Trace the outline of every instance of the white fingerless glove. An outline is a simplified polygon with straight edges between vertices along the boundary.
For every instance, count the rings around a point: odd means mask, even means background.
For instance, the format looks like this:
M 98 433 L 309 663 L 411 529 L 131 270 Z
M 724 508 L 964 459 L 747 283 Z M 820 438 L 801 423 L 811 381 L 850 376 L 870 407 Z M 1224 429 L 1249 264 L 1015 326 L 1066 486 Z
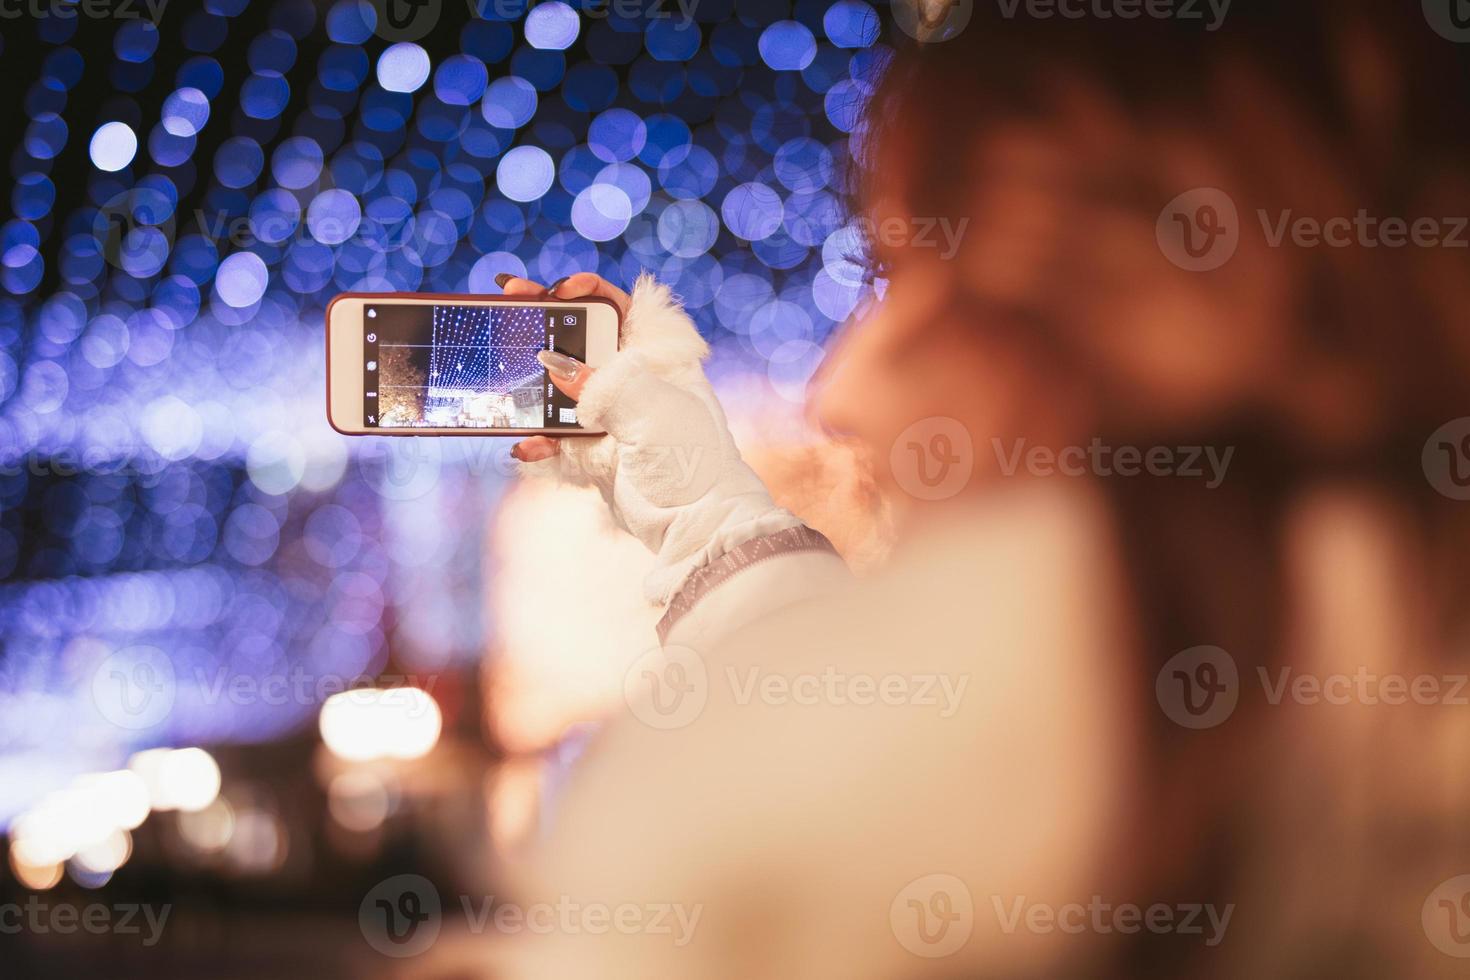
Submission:
M 583 389 L 577 408 L 578 420 L 587 427 L 607 431 L 606 437 L 562 437 L 558 457 L 521 466 L 528 473 L 550 475 L 568 483 L 597 486 L 607 501 L 617 522 L 657 555 L 657 563 L 644 582 L 648 600 L 666 605 L 691 572 L 743 543 L 801 523 L 793 514 L 775 505 L 766 487 L 740 456 L 719 403 L 702 367 L 710 348 L 666 286 L 644 272 L 632 289 L 630 309 L 622 325 L 619 352 L 595 370 Z

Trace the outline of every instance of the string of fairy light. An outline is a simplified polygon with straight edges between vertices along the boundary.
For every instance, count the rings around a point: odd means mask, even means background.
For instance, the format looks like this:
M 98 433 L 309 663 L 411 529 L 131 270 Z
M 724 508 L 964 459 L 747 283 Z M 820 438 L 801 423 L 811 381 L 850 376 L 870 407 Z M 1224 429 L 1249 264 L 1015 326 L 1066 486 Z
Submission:
M 545 342 L 544 310 L 539 307 L 507 307 L 435 306 L 432 322 L 429 387 L 437 391 L 506 393 L 525 384 L 527 379 L 539 375 L 542 369 L 535 356 Z

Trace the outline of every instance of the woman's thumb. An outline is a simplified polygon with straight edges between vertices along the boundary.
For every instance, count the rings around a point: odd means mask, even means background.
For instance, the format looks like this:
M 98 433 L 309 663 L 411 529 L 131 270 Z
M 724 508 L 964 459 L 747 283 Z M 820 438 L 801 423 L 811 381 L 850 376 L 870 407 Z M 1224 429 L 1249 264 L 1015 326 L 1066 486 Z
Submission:
M 579 399 L 584 386 L 593 373 L 593 369 L 574 358 L 556 351 L 543 350 L 537 353 L 537 358 L 546 369 L 550 378 L 557 388 L 575 401 Z

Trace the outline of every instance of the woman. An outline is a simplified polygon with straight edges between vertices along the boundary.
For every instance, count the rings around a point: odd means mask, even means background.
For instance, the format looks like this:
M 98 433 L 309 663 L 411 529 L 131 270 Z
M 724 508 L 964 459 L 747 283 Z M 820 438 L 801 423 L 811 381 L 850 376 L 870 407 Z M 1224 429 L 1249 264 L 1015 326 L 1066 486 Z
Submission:
M 646 595 L 664 606 L 664 652 L 632 675 L 629 718 L 610 727 L 578 770 L 552 836 L 523 870 L 514 900 L 582 909 L 512 943 L 505 972 L 526 977 L 1452 976 L 1470 947 L 1463 765 L 1467 711 L 1451 695 L 1463 663 L 1466 508 L 1456 497 L 1457 418 L 1467 415 L 1466 263 L 1447 216 L 1470 214 L 1455 48 L 1417 15 L 1364 3 L 1308 2 L 1270 11 L 1234 9 L 1216 31 L 1184 19 L 1035 16 L 1029 7 L 982 9 L 956 38 L 901 50 L 872 99 L 856 191 L 884 299 L 838 340 L 818 389 L 815 412 L 831 430 L 866 445 L 907 516 L 890 566 L 850 582 L 821 538 L 775 504 L 740 458 L 698 365 L 704 346 L 662 287 L 641 281 L 630 296 L 586 273 L 552 286 L 555 296 L 608 295 L 627 309 L 626 351 L 598 371 L 551 357 L 547 368 L 606 440 L 522 443 L 517 457 L 602 489 L 617 519 L 659 555 Z M 1385 246 L 1370 218 L 1444 219 L 1438 246 Z M 1440 682 L 1436 696 L 1391 697 L 1391 680 Z M 967 229 L 951 255 L 919 230 Z M 542 287 L 516 279 L 506 293 L 539 296 Z

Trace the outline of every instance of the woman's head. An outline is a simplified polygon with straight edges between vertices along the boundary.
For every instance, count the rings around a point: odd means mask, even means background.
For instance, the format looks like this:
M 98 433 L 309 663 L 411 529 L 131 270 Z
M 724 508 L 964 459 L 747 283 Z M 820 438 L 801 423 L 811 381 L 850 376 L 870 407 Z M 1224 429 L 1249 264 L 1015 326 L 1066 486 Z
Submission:
M 869 105 L 854 184 L 857 225 L 868 239 L 864 259 L 885 286 L 884 299 L 844 334 L 825 373 L 818 409 L 827 425 L 866 440 L 882 459 L 907 425 L 934 416 L 954 417 L 971 430 L 978 484 L 998 471 L 993 439 L 1065 446 L 1097 437 L 1136 444 L 1247 426 L 1269 427 L 1291 451 L 1330 460 L 1363 459 L 1431 420 L 1449 418 L 1470 361 L 1470 346 L 1452 320 L 1469 295 L 1463 249 L 1384 245 L 1383 220 L 1431 220 L 1444 239 L 1454 231 L 1445 217 L 1470 212 L 1464 137 L 1450 93 L 1457 87 L 1456 49 L 1414 14 L 1366 3 L 1307 3 L 1230 10 L 1224 22 L 1150 19 L 1027 17 L 1028 6 L 977 5 L 966 29 L 950 41 L 900 49 Z M 1324 225 L 1329 237 L 1312 244 L 1312 227 Z

